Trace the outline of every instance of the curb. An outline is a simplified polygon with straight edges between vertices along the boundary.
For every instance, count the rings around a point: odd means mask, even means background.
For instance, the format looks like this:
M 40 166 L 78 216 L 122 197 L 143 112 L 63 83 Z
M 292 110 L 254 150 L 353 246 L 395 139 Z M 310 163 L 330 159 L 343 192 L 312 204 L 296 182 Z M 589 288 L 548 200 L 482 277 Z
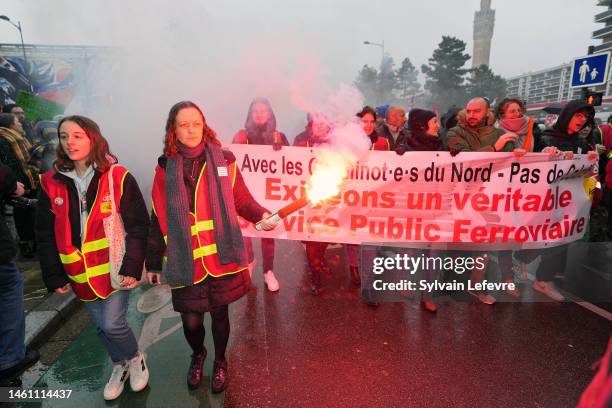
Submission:
M 71 290 L 68 295 L 63 295 L 56 293 L 52 294 L 34 309 L 27 314 L 25 318 L 25 343 L 27 348 L 35 348 L 41 345 L 54 330 L 58 327 L 66 320 L 79 304 L 79 300 Z

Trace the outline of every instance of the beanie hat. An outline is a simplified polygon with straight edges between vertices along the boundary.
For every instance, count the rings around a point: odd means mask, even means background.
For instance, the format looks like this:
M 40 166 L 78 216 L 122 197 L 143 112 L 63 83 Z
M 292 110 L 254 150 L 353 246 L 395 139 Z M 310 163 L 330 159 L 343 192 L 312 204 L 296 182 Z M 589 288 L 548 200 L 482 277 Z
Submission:
M 436 116 L 435 112 L 427 110 L 415 108 L 410 111 L 408 118 L 408 123 L 409 129 L 414 130 L 426 130 L 428 126 L 428 123 L 430 119 Z
M 386 116 L 387 110 L 389 109 L 390 105 L 388 104 L 384 104 L 377 107 L 376 108 L 377 116 L 380 117 L 385 118 Z

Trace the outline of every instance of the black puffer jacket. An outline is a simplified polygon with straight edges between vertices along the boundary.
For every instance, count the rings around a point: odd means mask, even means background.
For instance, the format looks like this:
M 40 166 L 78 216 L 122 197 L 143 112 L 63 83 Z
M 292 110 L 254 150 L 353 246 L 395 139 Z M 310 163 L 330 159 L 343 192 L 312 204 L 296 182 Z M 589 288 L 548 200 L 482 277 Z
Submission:
M 591 146 L 591 141 L 583 137 L 578 133 L 572 134 L 568 134 L 568 126 L 574 114 L 581 110 L 587 110 L 593 118 L 594 114 L 594 108 L 585 102 L 579 100 L 575 100 L 568 103 L 561 112 L 557 121 L 553 127 L 545 130 L 539 138 L 534 138 L 535 145 L 534 152 L 540 152 L 546 147 L 553 146 L 562 151 L 571 151 L 577 154 L 579 149 L 584 154 L 590 150 L 594 150 L 594 146 Z
M 4 211 L 0 211 L 0 264 L 5 264 L 11 261 L 17 254 L 17 248 L 13 238 L 4 218 Z M 4 201 L 12 196 L 16 189 L 17 178 L 11 171 L 9 167 L 1 163 L 0 164 L 0 209 L 4 209 Z
M 119 273 L 124 276 L 128 276 L 140 279 L 145 258 L 147 237 L 149 226 L 149 219 L 147 209 L 142 194 L 134 177 L 129 172 L 124 179 L 122 199 L 119 204 L 122 219 L 126 233 L 126 250 L 121 269 Z M 55 216 L 51 211 L 50 197 L 41 188 L 38 196 L 39 200 L 36 214 L 35 229 L 37 244 L 43 279 L 49 291 L 62 287 L 69 282 L 60 260 L 54 232 Z M 72 179 L 60 173 L 56 173 L 53 177 L 68 187 L 69 207 L 69 215 L 71 227 L 72 245 L 80 249 L 81 243 L 79 204 L 78 192 Z M 88 213 L 94 203 L 100 178 L 100 173 L 96 171 L 89 185 L 86 196 Z

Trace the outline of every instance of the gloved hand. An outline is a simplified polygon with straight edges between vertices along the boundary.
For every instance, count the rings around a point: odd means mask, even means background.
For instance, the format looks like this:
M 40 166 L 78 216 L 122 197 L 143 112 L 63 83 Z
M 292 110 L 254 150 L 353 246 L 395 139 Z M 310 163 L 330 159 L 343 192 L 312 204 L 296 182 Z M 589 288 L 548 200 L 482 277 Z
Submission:
M 449 149 L 451 150 L 449 151 L 452 157 L 454 157 L 460 153 L 460 150 L 453 149 Z
M 276 151 L 277 151 L 281 150 L 283 146 L 282 143 L 278 142 L 274 142 L 272 146 L 273 146 L 273 150 Z
M 406 147 L 402 145 L 399 145 L 395 150 L 396 154 L 400 155 L 401 156 L 407 151 Z

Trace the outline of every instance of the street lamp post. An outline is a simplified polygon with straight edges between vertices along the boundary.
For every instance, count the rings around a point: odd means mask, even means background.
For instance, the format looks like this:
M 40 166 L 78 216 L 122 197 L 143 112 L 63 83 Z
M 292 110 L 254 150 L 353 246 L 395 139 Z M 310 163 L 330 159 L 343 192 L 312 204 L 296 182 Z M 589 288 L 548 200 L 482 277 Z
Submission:
M 5 15 L 0 15 L 0 19 L 6 21 L 19 30 L 23 54 L 26 73 L 26 78 L 27 76 L 29 81 L 29 76 L 27 72 L 27 60 L 25 48 L 22 31 L 21 25 L 19 21 L 16 24 L 11 21 L 10 18 Z
M 380 79 L 379 94 L 380 102 L 383 103 L 383 88 L 384 90 L 383 83 L 384 78 L 383 74 L 384 60 L 385 55 L 384 40 L 382 40 L 381 43 L 366 41 L 363 42 L 364 45 L 371 45 L 375 46 L 380 47 L 382 52 L 381 56 L 380 73 Z

